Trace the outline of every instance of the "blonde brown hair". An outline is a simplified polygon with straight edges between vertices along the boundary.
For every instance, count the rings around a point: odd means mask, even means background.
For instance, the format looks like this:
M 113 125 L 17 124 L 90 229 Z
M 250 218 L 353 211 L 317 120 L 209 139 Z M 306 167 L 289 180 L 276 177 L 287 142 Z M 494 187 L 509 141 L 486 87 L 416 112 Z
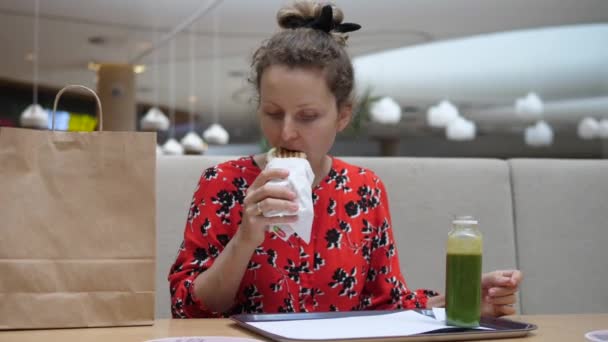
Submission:
M 280 9 L 277 15 L 277 21 L 282 30 L 263 43 L 253 55 L 252 64 L 252 74 L 250 80 L 254 85 L 259 96 L 262 73 L 271 65 L 282 65 L 292 68 L 314 68 L 323 70 L 328 87 L 336 99 L 336 103 L 339 109 L 343 105 L 351 102 L 351 96 L 354 86 L 354 73 L 351 60 L 345 49 L 347 36 L 343 33 L 333 32 L 328 33 L 317 29 L 305 27 L 291 28 L 290 23 L 296 20 L 308 20 L 318 18 L 321 14 L 324 4 L 308 0 L 300 0 L 287 7 Z M 333 13 L 333 22 L 336 26 L 341 23 L 344 15 L 340 9 L 332 5 Z

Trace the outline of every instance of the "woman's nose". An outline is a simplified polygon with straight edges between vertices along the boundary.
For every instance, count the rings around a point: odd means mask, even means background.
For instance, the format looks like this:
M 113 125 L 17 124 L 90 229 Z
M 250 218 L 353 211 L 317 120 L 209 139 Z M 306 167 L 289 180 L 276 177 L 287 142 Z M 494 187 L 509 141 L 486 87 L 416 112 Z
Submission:
M 283 121 L 282 131 L 281 132 L 281 136 L 282 140 L 287 141 L 292 140 L 297 137 L 297 129 L 294 123 L 291 119 L 287 118 Z

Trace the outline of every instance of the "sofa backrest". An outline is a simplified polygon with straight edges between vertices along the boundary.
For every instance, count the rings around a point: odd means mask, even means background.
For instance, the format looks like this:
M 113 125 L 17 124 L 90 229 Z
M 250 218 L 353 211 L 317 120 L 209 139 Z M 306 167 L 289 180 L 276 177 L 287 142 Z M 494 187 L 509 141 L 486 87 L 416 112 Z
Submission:
M 512 179 L 518 260 L 525 277 L 521 290 L 521 302 L 525 314 L 560 313 L 608 312 L 608 160 L 549 160 L 513 159 L 508 162 Z
M 156 181 L 157 199 L 157 242 L 156 287 L 155 310 L 156 318 L 170 318 L 170 297 L 167 277 L 171 266 L 175 259 L 179 246 L 183 239 L 183 235 L 190 203 L 196 186 L 203 170 L 231 158 L 229 157 L 203 157 L 181 156 L 158 156 L 157 161 L 157 177 Z
M 384 182 L 389 196 L 394 233 L 400 255 L 401 267 L 410 288 L 429 288 L 444 293 L 445 255 L 445 241 L 454 215 L 471 214 L 478 218 L 484 238 L 484 270 L 516 267 L 515 260 L 515 244 L 508 164 L 504 161 L 488 159 L 404 158 L 343 158 L 347 162 L 371 169 L 377 173 Z M 157 166 L 157 235 L 156 314 L 158 318 L 170 317 L 169 294 L 167 276 L 169 268 L 173 262 L 182 237 L 189 205 L 197 182 L 203 170 L 232 157 L 171 157 L 158 157 Z

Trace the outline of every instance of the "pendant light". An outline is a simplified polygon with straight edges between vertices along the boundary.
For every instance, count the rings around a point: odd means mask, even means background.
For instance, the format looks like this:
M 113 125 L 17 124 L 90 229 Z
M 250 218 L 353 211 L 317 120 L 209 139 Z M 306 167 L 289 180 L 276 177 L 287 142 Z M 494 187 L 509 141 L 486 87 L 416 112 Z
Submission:
M 219 37 L 218 35 L 219 27 L 217 8 L 213 15 L 212 21 L 213 23 L 213 62 L 212 81 L 213 89 L 212 98 L 214 123 L 203 133 L 203 137 L 209 144 L 227 144 L 229 140 L 229 133 L 223 128 L 219 122 L 219 94 L 221 87 L 219 73 L 221 67 Z
M 598 137 L 600 125 L 598 121 L 594 118 L 590 117 L 586 117 L 580 121 L 577 128 L 577 131 L 579 138 L 587 140 L 593 139 Z
M 170 120 L 171 124 L 169 130 L 169 139 L 165 143 L 162 148 L 164 154 L 169 155 L 181 155 L 184 153 L 183 148 L 177 141 L 174 137 L 175 133 L 175 57 L 175 39 L 171 39 L 169 46 L 169 91 Z
M 516 99 L 515 104 L 515 110 L 517 115 L 521 118 L 525 120 L 532 121 L 541 121 L 544 109 L 544 105 L 542 100 L 537 94 L 533 92 L 529 92 L 526 96 Z
M 159 66 L 158 59 L 158 48 L 153 53 L 154 82 L 154 105 L 151 107 L 140 121 L 140 126 L 142 130 L 149 131 L 167 131 L 169 128 L 169 120 L 167 117 L 158 106 L 159 102 L 159 74 L 158 70 Z M 155 33 L 155 45 L 158 41 L 158 30 Z
M 377 101 L 372 104 L 370 110 L 370 117 L 371 121 L 381 124 L 391 124 L 395 125 L 399 123 L 401 119 L 402 115 L 402 110 L 400 105 L 393 99 L 389 97 L 383 97 Z
M 527 145 L 534 147 L 543 147 L 550 146 L 553 142 L 554 134 L 553 130 L 544 120 L 540 120 L 533 125 L 525 129 L 524 136 L 524 140 Z
M 195 34 L 193 30 L 190 32 L 189 39 L 190 68 L 189 91 L 190 95 L 188 99 L 189 105 L 189 132 L 182 138 L 180 142 L 186 154 L 192 154 L 199 155 L 203 153 L 207 150 L 207 146 L 200 136 L 195 132 L 195 107 L 197 100 L 195 94 L 195 78 L 196 74 L 195 61 Z
M 443 100 L 438 104 L 429 108 L 426 116 L 428 125 L 432 127 L 439 128 L 444 128 L 448 126 L 452 121 L 460 117 L 457 107 L 447 100 Z
M 26 108 L 21 114 L 20 121 L 21 126 L 40 129 L 48 129 L 48 114 L 38 103 L 38 78 L 39 56 L 39 0 L 35 0 L 34 17 L 34 35 L 33 54 L 32 52 L 33 60 L 32 58 L 33 68 L 33 103 Z

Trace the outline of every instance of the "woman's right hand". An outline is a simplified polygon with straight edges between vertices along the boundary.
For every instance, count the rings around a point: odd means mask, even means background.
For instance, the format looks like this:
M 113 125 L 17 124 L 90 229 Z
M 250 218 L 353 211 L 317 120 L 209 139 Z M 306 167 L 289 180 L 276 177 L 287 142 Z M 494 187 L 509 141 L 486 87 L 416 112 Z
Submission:
M 269 169 L 262 171 L 248 189 L 243 202 L 243 215 L 241 224 L 235 236 L 242 243 L 249 244 L 253 247 L 256 247 L 263 243 L 265 236 L 265 232 L 270 225 L 292 223 L 297 220 L 297 216 L 269 217 L 262 216 L 264 212 L 275 210 L 281 211 L 296 212 L 299 208 L 296 202 L 296 193 L 291 190 L 287 187 L 270 184 L 268 182 L 273 179 L 284 179 L 288 177 L 288 170 L 282 169 Z

